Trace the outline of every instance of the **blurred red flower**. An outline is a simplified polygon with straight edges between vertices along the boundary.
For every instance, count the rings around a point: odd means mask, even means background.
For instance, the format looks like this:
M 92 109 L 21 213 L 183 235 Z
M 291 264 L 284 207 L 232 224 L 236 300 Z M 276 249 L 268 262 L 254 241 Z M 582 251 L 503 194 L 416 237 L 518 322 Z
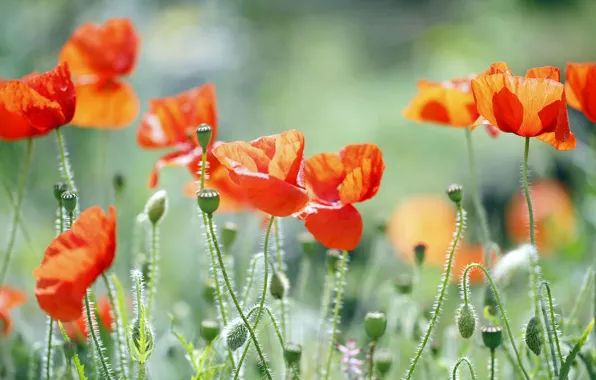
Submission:
M 308 196 L 304 186 L 303 160 L 304 136 L 299 131 L 291 130 L 275 135 L 267 136 L 248 142 L 240 141 L 222 144 L 213 149 L 213 153 L 222 165 L 227 169 L 232 181 L 241 188 L 248 202 L 255 208 L 273 216 L 284 217 L 291 215 L 303 209 L 308 202 Z
M 577 236 L 577 223 L 574 206 L 570 195 L 562 184 L 553 180 L 540 180 L 532 183 L 530 189 L 536 228 L 536 243 L 538 251 L 541 255 L 547 255 L 559 248 L 574 241 Z M 525 196 L 519 191 L 511 199 L 506 209 L 505 219 L 507 232 L 511 240 L 517 244 L 527 242 L 529 238 L 528 221 L 528 210 Z
M 10 312 L 15 308 L 21 305 L 25 302 L 27 298 L 25 293 L 21 291 L 7 286 L 0 287 L 0 320 L 2 323 L 2 334 L 7 335 L 11 331 L 12 327 L 12 321 L 10 317 Z
M 119 78 L 129 75 L 133 71 L 139 51 L 139 37 L 131 20 L 127 19 L 112 19 L 101 25 L 87 23 L 78 28 L 62 48 L 59 58 L 60 62 L 67 62 L 70 66 L 75 81 L 78 104 L 72 124 L 82 127 L 107 128 L 122 128 L 132 123 L 139 113 L 139 101 L 132 87 Z
M 565 91 L 567 97 L 567 101 L 570 106 L 584 113 L 591 122 L 596 123 L 596 63 L 567 63 Z
M 503 132 L 515 134 L 524 137 L 535 137 L 552 145 L 558 150 L 569 150 L 575 148 L 576 143 L 575 136 L 570 132 L 564 87 L 560 82 L 560 73 L 558 68 L 548 66 L 528 70 L 525 77 L 513 76 L 505 63 L 494 63 L 486 75 L 482 75 L 472 81 L 472 90 L 478 111 L 483 118 Z
M 82 308 L 82 302 L 88 287 L 92 285 L 98 277 L 110 267 L 115 257 L 116 243 L 116 212 L 114 207 L 110 205 L 108 217 L 99 206 L 94 206 L 82 212 L 78 219 L 74 222 L 71 229 L 62 233 L 53 240 L 46 249 L 41 265 L 34 270 L 33 274 L 38 280 L 36 285 L 35 294 L 41 309 L 54 319 L 65 322 L 73 321 L 80 317 Z
M 85 342 L 88 337 L 88 323 L 86 313 L 81 311 L 79 318 L 72 322 L 66 323 L 63 325 L 65 330 L 70 339 L 79 343 Z M 97 314 L 99 318 L 99 322 L 108 332 L 112 332 L 112 327 L 113 319 L 111 306 L 108 297 L 104 297 L 100 298 L 96 306 Z
M 320 243 L 329 248 L 345 250 L 352 250 L 356 248 L 361 238 L 363 229 L 362 216 L 352 204 L 370 199 L 378 192 L 385 167 L 381 150 L 375 144 L 352 144 L 345 147 L 338 153 L 322 153 L 309 158 L 306 162 L 304 171 L 305 177 L 305 184 L 309 195 L 310 201 L 307 207 L 296 216 L 305 221 L 306 227 Z
M 76 96 L 68 65 L 63 62 L 50 71 L 42 74 L 32 73 L 19 80 L 0 81 L 0 139 L 11 141 L 46 135 L 55 129 L 70 122 L 75 112 Z

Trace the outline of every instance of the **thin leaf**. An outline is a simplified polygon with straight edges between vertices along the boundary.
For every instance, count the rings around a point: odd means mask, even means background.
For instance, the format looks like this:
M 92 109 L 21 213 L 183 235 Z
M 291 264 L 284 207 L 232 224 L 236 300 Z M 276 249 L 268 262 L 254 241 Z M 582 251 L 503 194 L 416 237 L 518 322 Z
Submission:
M 594 318 L 592 320 L 580 338 L 572 349 L 563 363 L 559 377 L 559 380 L 565 380 L 567 379 L 573 363 L 576 357 L 579 353 L 582 347 L 585 343 L 594 325 Z

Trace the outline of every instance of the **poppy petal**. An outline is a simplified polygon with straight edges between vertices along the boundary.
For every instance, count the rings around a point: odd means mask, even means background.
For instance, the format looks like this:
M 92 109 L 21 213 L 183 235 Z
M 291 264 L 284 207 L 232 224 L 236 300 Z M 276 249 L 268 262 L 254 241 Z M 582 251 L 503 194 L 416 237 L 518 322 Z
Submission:
M 345 178 L 346 174 L 342 161 L 338 154 L 332 153 L 322 153 L 313 156 L 306 160 L 305 167 L 305 180 L 307 189 L 312 196 L 324 201 L 332 203 L 339 200 L 339 192 L 338 188 Z
M 373 144 L 351 144 L 343 148 L 339 154 L 347 174 L 339 189 L 339 196 L 341 201 L 346 204 L 364 201 L 371 198 L 376 195 L 380 187 L 382 177 L 385 167 L 381 151 L 377 145 Z
M 566 141 L 561 141 L 557 139 L 554 132 L 548 132 L 550 133 L 545 133 L 536 137 L 540 140 L 549 144 L 556 148 L 557 150 L 561 150 L 563 151 L 567 150 L 571 150 L 575 148 L 577 144 L 575 134 L 571 133 Z
M 83 299 L 86 293 L 87 288 L 82 284 L 74 282 L 65 282 L 57 280 L 51 280 L 41 279 L 36 282 L 35 295 L 41 309 L 54 319 L 64 322 L 75 321 L 81 314 L 83 303 Z
M 91 83 L 76 86 L 77 100 L 77 108 L 72 123 L 79 127 L 88 127 L 106 129 L 119 129 L 130 125 L 135 119 L 139 112 L 139 101 L 136 94 L 131 86 L 127 83 L 114 81 L 111 81 L 104 84 Z
M 502 74 L 513 75 L 512 72 L 507 63 L 503 62 L 496 62 L 491 64 L 486 74 L 487 75 Z
M 303 216 L 306 228 L 312 233 L 316 240 L 328 248 L 344 250 L 353 250 L 358 246 L 363 232 L 363 223 L 362 218 L 358 210 L 351 205 L 346 205 L 339 208 L 325 206 L 323 205 L 311 204 L 307 209 Z
M 471 91 L 463 91 L 458 88 L 446 88 L 437 83 L 433 84 L 418 85 L 419 92 L 402 112 L 403 116 L 410 120 L 418 122 L 428 122 L 435 123 L 457 127 L 466 127 L 471 125 L 478 116 Z
M 550 66 L 544 66 L 546 67 L 533 68 L 529 69 L 526 74 L 526 78 L 537 78 L 550 79 L 555 81 L 560 82 L 560 69 L 556 67 Z
M 275 142 L 275 152 L 268 166 L 268 173 L 272 176 L 292 184 L 297 184 L 296 182 L 303 163 L 304 142 L 304 138 L 303 134 L 295 130 L 283 132 L 276 137 Z
M 148 180 L 148 187 L 153 188 L 157 186 L 159 179 L 159 172 L 162 168 L 171 166 L 176 167 L 187 167 L 191 162 L 195 162 L 197 158 L 201 156 L 202 152 L 201 148 L 194 148 L 187 144 L 183 149 L 166 154 L 157 160 L 153 167 Z
M 592 122 L 596 122 L 596 90 L 593 89 L 596 84 L 596 63 L 568 63 L 566 70 L 566 81 L 565 88 L 568 104 L 572 107 L 580 111 L 584 112 L 585 116 Z

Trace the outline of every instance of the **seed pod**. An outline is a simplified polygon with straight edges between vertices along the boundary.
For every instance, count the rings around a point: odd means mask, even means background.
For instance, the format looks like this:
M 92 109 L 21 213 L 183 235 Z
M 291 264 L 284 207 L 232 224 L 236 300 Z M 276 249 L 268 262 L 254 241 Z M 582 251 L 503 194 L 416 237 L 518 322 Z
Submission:
M 302 352 L 302 346 L 299 344 L 289 342 L 285 344 L 284 351 L 284 357 L 287 363 L 292 367 L 294 366 L 298 368 L 300 367 L 300 364 Z
M 212 127 L 207 124 L 204 123 L 202 124 L 196 128 L 196 134 L 199 144 L 204 151 L 206 151 L 212 137 Z
M 214 189 L 205 188 L 197 192 L 197 202 L 201 210 L 205 213 L 209 215 L 213 214 L 217 210 L 219 206 L 220 200 L 220 196 L 218 191 Z
M 381 312 L 370 312 L 366 314 L 364 324 L 365 331 L 368 337 L 374 340 L 378 339 L 384 335 L 387 325 L 387 319 L 385 313 Z
M 405 274 L 400 274 L 395 281 L 395 288 L 399 294 L 406 295 L 411 293 L 413 288 L 413 279 L 411 275 Z
M 208 343 L 212 342 L 219 334 L 220 332 L 220 328 L 217 322 L 212 320 L 205 320 L 201 322 L 201 337 Z
M 63 182 L 59 182 L 54 185 L 53 189 L 53 193 L 56 200 L 56 201 L 61 202 L 62 200 L 62 194 L 69 189 L 67 184 Z
M 450 200 L 457 204 L 461 203 L 461 202 L 463 198 L 463 188 L 461 185 L 453 184 L 448 187 L 447 192 L 448 197 L 449 196 Z
M 466 339 L 470 338 L 473 334 L 475 329 L 476 319 L 476 314 L 474 309 L 469 303 L 464 303 L 458 308 L 456 316 L 456 323 L 461 336 Z
M 492 350 L 493 350 L 500 346 L 502 339 L 502 329 L 497 326 L 486 326 L 481 329 L 482 334 L 482 338 L 485 346 Z
M 62 193 L 62 202 L 65 210 L 70 214 L 72 214 L 76 208 L 77 204 L 77 200 L 78 198 L 77 193 L 73 191 L 68 190 Z
M 389 372 L 392 366 L 393 356 L 391 352 L 387 349 L 380 349 L 374 352 L 373 361 L 376 369 L 381 375 L 383 377 Z
M 418 243 L 414 248 L 414 256 L 416 265 L 419 267 L 424 263 L 426 249 L 427 247 L 425 243 Z
M 234 351 L 241 347 L 246 341 L 248 337 L 248 330 L 244 323 L 240 318 L 235 320 L 231 321 L 225 330 L 225 336 L 226 342 L 230 350 Z
M 150 197 L 145 206 L 145 212 L 150 222 L 154 225 L 160 222 L 167 211 L 168 205 L 168 201 L 167 192 L 164 190 L 159 190 Z
M 234 242 L 235 242 L 237 234 L 237 227 L 235 223 L 231 222 L 226 222 L 223 226 L 221 233 L 221 242 L 223 247 L 227 252 Z
M 536 356 L 540 355 L 543 343 L 540 330 L 539 322 L 537 318 L 533 315 L 528 322 L 525 333 L 525 342 L 528 347 Z

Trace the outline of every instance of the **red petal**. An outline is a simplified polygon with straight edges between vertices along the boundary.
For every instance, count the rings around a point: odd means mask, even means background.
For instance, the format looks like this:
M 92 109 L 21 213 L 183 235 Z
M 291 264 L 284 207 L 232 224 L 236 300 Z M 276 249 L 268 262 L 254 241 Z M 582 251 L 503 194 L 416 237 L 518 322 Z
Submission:
M 305 180 L 307 189 L 312 196 L 324 201 L 332 203 L 339 200 L 339 192 L 338 188 L 345 178 L 346 174 L 342 161 L 338 154 L 334 153 L 321 153 L 307 159 L 305 165 Z
M 308 230 L 320 243 L 329 248 L 344 250 L 352 250 L 356 248 L 361 239 L 363 228 L 363 223 L 360 213 L 351 205 L 346 205 L 340 208 L 336 208 L 315 204 L 311 204 L 304 215 L 305 225 Z
M 361 202 L 371 198 L 378 192 L 385 167 L 381 151 L 376 144 L 352 144 L 345 147 L 341 150 L 340 156 L 347 174 L 339 189 L 340 200 L 345 204 Z

